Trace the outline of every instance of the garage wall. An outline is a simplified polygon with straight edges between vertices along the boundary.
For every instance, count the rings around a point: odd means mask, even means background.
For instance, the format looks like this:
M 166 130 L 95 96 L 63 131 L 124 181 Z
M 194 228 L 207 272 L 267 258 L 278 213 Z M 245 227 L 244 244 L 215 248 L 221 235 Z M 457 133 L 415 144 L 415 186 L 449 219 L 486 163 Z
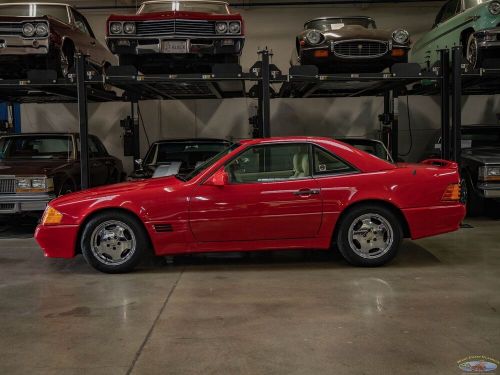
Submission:
M 414 3 L 410 4 L 382 4 L 365 6 L 295 7 L 283 7 L 247 9 L 239 9 L 246 20 L 247 38 L 242 64 L 247 71 L 257 59 L 256 51 L 260 48 L 267 46 L 274 51 L 273 62 L 286 73 L 295 35 L 300 31 L 303 23 L 309 19 L 327 15 L 366 15 L 374 17 L 380 28 L 406 27 L 411 33 L 413 40 L 417 40 L 419 35 L 430 28 L 441 3 Z M 247 119 L 255 113 L 255 101 L 248 99 L 233 99 L 229 100 L 150 101 L 141 103 L 141 110 L 147 134 L 151 142 L 161 138 L 180 137 L 220 137 L 236 139 L 250 137 L 251 131 Z M 377 117 L 383 110 L 382 98 L 343 98 L 339 99 L 282 99 L 272 100 L 272 135 L 315 135 L 338 136 L 349 135 L 377 137 L 380 125 Z M 405 154 L 409 151 L 408 160 L 418 160 L 426 147 L 431 143 L 440 126 L 440 114 L 439 97 L 409 97 L 410 111 L 409 115 L 413 138 L 410 143 L 409 125 L 406 98 L 400 98 L 400 152 Z M 68 130 L 77 131 L 77 105 L 22 105 L 23 131 L 52 130 Z M 129 115 L 129 105 L 125 103 L 107 103 L 97 105 L 91 104 L 89 108 L 91 132 L 101 137 L 112 153 L 120 157 L 123 152 L 119 120 Z M 474 97 L 464 100 L 463 123 L 496 123 L 495 113 L 500 112 L 500 103 L 497 97 L 491 98 Z M 98 38 L 104 40 L 106 12 L 87 11 L 86 14 Z M 147 140 L 143 130 L 142 139 L 143 154 L 147 148 Z M 129 171 L 132 167 L 131 158 L 125 158 L 125 164 Z

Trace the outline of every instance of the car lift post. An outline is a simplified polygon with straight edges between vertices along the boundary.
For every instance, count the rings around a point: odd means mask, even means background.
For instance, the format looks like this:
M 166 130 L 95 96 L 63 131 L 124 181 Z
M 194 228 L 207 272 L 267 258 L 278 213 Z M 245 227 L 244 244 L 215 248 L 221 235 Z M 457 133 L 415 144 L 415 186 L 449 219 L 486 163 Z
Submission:
M 259 128 L 259 135 L 264 138 L 267 138 L 271 136 L 270 121 L 270 54 L 267 48 L 258 52 L 261 56 L 262 61 L 261 72 L 261 76 L 259 82 L 259 87 L 258 94 L 259 92 L 258 105 L 258 116 L 259 120 L 258 124 Z
M 399 141 L 399 122 L 398 118 L 399 114 L 398 101 L 397 93 L 393 90 L 388 90 L 384 92 L 384 112 L 381 117 L 383 125 L 390 125 L 390 130 L 389 145 L 392 157 L 396 162 L 399 157 L 399 149 L 398 145 Z
M 81 179 L 81 189 L 84 190 L 89 188 L 89 164 L 88 131 L 88 114 L 87 91 L 87 87 L 85 82 L 86 66 L 86 56 L 78 52 L 75 56 L 78 99 L 79 128 L 80 140 L 80 157 Z
M 449 97 L 450 93 L 450 53 L 448 49 L 440 50 L 440 67 L 441 83 L 440 87 L 441 91 L 441 159 L 450 160 L 450 101 Z
M 133 131 L 132 129 L 133 135 L 133 161 L 137 160 L 141 158 L 140 145 L 140 137 L 139 122 L 140 120 L 139 115 L 138 100 L 134 98 L 131 102 L 131 115 L 132 123 Z M 136 110 L 137 107 L 137 112 Z
M 452 155 L 452 159 L 460 165 L 461 159 L 461 116 L 462 94 L 462 67 L 461 69 L 462 61 L 462 46 L 457 46 L 452 49 L 453 84 L 452 107 L 452 124 L 451 135 Z

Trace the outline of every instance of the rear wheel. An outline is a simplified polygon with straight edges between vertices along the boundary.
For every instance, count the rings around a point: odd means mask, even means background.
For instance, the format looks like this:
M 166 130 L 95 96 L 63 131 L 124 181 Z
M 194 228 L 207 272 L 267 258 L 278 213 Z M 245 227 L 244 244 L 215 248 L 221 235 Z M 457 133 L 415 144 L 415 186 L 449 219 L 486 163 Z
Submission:
M 101 272 L 110 273 L 122 273 L 129 272 L 135 268 L 143 257 L 149 242 L 146 234 L 140 222 L 132 216 L 121 212 L 106 212 L 96 216 L 87 223 L 83 231 L 81 239 L 81 245 L 82 253 L 86 261 L 93 267 Z
M 401 225 L 396 215 L 390 210 L 382 206 L 374 205 L 363 205 L 351 209 L 342 219 L 340 223 L 336 238 L 336 244 L 343 257 L 350 263 L 357 266 L 380 266 L 385 264 L 394 258 L 398 251 L 403 235 Z

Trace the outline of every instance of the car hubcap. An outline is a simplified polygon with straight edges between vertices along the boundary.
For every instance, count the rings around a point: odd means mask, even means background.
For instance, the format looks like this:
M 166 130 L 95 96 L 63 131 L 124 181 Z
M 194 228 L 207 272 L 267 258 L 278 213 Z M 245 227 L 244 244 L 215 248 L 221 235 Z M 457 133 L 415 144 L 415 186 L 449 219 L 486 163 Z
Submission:
M 65 53 L 61 52 L 61 70 L 64 77 L 65 77 L 68 75 L 69 71 L 69 60 Z
M 126 224 L 119 221 L 106 221 L 98 226 L 93 232 L 91 238 L 91 250 L 95 257 L 102 263 L 112 265 L 119 265 L 124 263 L 132 257 L 136 249 L 136 240 L 133 230 Z
M 472 66 L 474 67 L 476 66 L 477 58 L 477 42 L 475 38 L 472 38 L 470 42 L 469 41 L 469 46 L 467 50 L 467 59 Z
M 356 254 L 363 258 L 370 259 L 379 258 L 388 252 L 394 240 L 394 236 L 392 227 L 386 219 L 380 215 L 376 214 L 364 214 L 353 221 L 349 229 L 348 236 L 350 247 Z

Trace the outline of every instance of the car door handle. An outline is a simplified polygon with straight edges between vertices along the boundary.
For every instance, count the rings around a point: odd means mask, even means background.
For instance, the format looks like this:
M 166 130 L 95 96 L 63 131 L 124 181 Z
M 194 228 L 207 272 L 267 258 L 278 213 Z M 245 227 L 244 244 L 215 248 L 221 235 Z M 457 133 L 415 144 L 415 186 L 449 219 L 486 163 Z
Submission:
M 294 195 L 301 196 L 305 196 L 316 195 L 320 194 L 320 190 L 318 189 L 302 189 L 294 192 Z

